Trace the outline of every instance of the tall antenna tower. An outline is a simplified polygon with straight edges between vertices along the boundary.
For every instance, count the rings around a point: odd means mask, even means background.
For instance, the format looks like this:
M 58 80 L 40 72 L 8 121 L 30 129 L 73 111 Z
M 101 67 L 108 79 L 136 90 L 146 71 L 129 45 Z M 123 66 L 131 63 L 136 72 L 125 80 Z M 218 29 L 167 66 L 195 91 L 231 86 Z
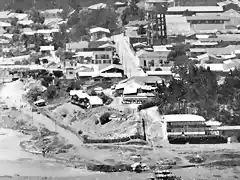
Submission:
M 148 36 L 148 44 L 150 45 L 154 45 L 155 43 L 153 42 L 158 42 L 158 44 L 163 45 L 167 44 L 167 33 L 166 18 L 165 16 L 167 12 L 168 6 L 168 1 L 166 0 L 146 0 L 145 5 L 146 19 L 148 22 L 147 34 Z

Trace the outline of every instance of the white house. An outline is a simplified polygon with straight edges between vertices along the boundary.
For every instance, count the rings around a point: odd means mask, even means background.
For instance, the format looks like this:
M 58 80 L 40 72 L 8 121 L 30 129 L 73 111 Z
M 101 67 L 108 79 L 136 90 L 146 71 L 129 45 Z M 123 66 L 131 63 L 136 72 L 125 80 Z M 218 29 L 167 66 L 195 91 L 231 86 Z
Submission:
M 104 28 L 100 27 L 98 27 L 90 29 L 91 40 L 94 41 L 107 37 L 107 36 L 111 34 L 110 33 L 109 29 Z

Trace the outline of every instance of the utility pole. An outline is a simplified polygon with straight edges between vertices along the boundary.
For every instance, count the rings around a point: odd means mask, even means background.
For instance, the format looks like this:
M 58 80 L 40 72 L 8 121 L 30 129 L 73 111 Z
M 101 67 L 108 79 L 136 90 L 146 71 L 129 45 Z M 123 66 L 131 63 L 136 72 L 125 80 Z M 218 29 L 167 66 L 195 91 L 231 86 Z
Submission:
M 144 139 L 146 142 L 146 135 L 145 126 L 145 122 L 144 118 L 142 118 L 142 122 L 143 132 Z

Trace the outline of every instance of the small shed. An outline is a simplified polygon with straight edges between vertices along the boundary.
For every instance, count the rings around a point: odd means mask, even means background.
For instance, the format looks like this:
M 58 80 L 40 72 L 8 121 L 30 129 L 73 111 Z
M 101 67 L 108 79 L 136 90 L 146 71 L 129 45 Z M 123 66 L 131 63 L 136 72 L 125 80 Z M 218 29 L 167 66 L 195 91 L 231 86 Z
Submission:
M 88 96 L 91 107 L 96 107 L 104 105 L 103 104 L 103 103 L 102 99 L 97 96 L 89 96 L 89 98 Z

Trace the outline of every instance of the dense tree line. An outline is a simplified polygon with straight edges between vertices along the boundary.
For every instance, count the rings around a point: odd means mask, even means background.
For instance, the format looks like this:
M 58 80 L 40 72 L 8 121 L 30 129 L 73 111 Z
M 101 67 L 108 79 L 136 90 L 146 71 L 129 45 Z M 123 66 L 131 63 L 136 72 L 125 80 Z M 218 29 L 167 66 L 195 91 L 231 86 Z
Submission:
M 111 31 L 117 29 L 117 21 L 118 15 L 115 11 L 114 9 L 109 7 L 110 8 L 96 10 L 92 11 L 87 9 L 83 9 L 71 15 L 71 17 L 68 21 L 68 27 L 72 27 L 71 34 L 71 39 L 75 40 L 79 40 L 79 38 L 83 40 L 88 40 L 89 38 L 89 29 L 95 26 L 96 27 L 101 27 L 109 29 Z
M 194 113 L 203 116 L 208 120 L 213 119 L 217 120 L 229 125 L 240 125 L 240 70 L 236 69 L 229 72 L 220 74 L 212 71 L 210 68 L 197 67 L 192 61 L 188 60 L 184 50 L 178 47 L 173 50 L 170 54 L 169 61 L 173 61 L 175 65 L 173 69 L 175 76 L 168 84 L 162 83 L 157 85 L 157 93 L 154 102 L 147 102 L 139 107 L 139 110 L 157 105 L 160 113 L 163 114 L 177 114 Z M 220 80 L 224 77 L 224 81 Z

